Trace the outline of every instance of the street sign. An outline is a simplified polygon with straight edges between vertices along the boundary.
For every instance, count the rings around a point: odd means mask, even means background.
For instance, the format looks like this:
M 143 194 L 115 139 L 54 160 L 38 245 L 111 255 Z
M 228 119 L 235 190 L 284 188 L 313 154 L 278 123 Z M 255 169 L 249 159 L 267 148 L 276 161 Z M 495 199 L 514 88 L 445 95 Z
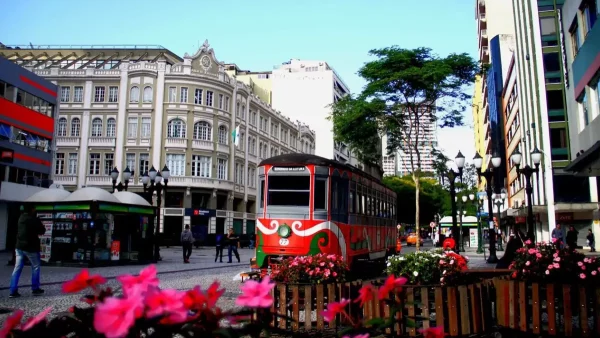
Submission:
M 489 213 L 487 212 L 479 212 L 475 215 L 478 217 L 488 217 L 489 215 Z
M 430 222 L 430 227 L 433 228 L 437 225 L 436 224 L 435 222 Z

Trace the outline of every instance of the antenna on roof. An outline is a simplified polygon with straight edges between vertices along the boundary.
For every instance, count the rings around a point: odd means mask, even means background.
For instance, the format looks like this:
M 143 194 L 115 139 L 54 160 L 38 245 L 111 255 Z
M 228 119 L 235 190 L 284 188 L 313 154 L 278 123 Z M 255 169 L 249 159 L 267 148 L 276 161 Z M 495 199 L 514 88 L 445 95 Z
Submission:
M 32 50 L 33 48 L 34 50 L 34 47 L 32 43 L 30 42 L 29 44 Z

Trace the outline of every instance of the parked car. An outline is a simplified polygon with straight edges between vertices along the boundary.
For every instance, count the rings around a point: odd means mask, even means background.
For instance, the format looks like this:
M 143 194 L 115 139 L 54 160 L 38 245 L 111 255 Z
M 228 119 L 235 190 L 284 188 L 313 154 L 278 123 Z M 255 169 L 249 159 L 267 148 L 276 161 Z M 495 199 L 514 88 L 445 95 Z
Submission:
M 407 236 L 406 243 L 407 246 L 416 245 L 417 237 L 419 240 L 420 245 L 423 245 L 424 241 L 423 238 L 418 238 L 418 236 L 414 233 L 412 233 Z

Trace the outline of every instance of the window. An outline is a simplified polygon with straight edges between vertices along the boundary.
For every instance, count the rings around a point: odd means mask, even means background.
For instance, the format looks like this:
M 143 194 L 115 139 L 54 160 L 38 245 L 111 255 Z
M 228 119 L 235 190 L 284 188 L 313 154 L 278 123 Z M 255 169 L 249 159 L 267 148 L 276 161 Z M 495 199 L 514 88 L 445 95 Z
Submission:
M 224 110 L 228 112 L 230 108 L 230 99 L 229 97 L 225 97 L 225 105 Z
M 238 101 L 236 104 L 236 109 L 235 114 L 236 112 L 236 117 L 238 117 L 238 119 L 241 115 L 240 107 L 240 103 Z
M 71 121 L 71 136 L 74 137 L 79 137 L 80 135 L 80 130 L 81 126 L 80 119 L 78 118 L 73 118 Z
M 118 87 L 116 86 L 110 86 L 109 89 L 109 95 L 108 102 L 114 103 L 118 102 Z
M 227 127 L 226 127 L 222 125 L 218 127 L 218 143 L 226 145 L 228 144 L 228 136 Z
M 544 53 L 543 56 L 544 68 L 546 72 L 558 72 L 561 70 L 560 65 L 561 61 L 558 53 Z
M 94 137 L 101 137 L 102 135 L 103 124 L 101 119 L 99 118 L 94 118 L 92 122 L 92 131 L 91 136 Z
M 151 117 L 142 117 L 141 133 L 141 137 L 144 138 L 150 138 L 151 136 Z
M 107 127 L 106 136 L 109 137 L 115 137 L 116 135 L 116 120 L 113 118 L 109 118 L 107 121 Z
M 177 118 L 170 120 L 168 123 L 167 133 L 169 138 L 184 138 L 186 137 L 185 126 L 185 122 L 178 118 Z
M 227 160 L 218 158 L 220 159 L 217 159 L 217 178 L 221 180 L 226 180 L 227 178 Z
M 184 176 L 185 174 L 185 154 L 167 154 L 166 157 L 166 164 L 170 170 L 170 174 L 173 176 Z
M 327 178 L 315 177 L 314 204 L 314 210 L 327 210 Z
M 219 109 L 223 109 L 224 94 L 223 96 L 223 94 L 219 94 L 219 98 L 218 107 Z
M 310 188 L 310 176 L 294 176 L 287 175 L 283 176 L 268 176 L 268 196 L 267 203 L 271 206 L 298 206 L 307 207 L 309 206 Z
M 136 171 L 135 170 L 136 154 L 134 153 L 127 153 L 126 156 L 126 168 L 129 168 L 131 172 L 132 171 Z
M 61 117 L 58 122 L 57 135 L 57 136 L 62 137 L 66 136 L 67 134 L 67 119 L 63 117 Z
M 169 103 L 170 102 L 176 102 L 176 87 L 169 87 L 168 96 Z
M 587 88 L 585 88 L 583 92 L 582 96 L 580 100 L 581 117 L 580 122 L 580 131 L 582 130 L 589 124 L 591 112 L 590 101 L 587 94 Z
M 136 117 L 129 117 L 128 120 L 128 127 L 127 132 L 128 138 L 137 138 L 138 126 L 138 118 Z
M 105 100 L 105 87 L 101 86 L 97 86 L 96 88 L 95 86 L 95 91 L 94 102 L 104 102 Z
M 571 47 L 573 55 L 573 56 L 577 55 L 578 51 L 581 46 L 581 41 L 578 24 L 577 22 L 577 18 L 575 18 L 575 19 L 569 30 L 569 33 L 571 37 Z
M 566 129 L 562 128 L 551 128 L 550 131 L 550 138 L 551 148 L 555 149 L 556 148 L 567 148 L 567 134 Z
M 109 176 L 114 167 L 114 154 L 112 153 L 105 153 L 104 156 L 104 172 L 103 174 Z
M 68 166 L 68 174 L 71 175 L 77 175 L 78 153 L 69 153 Z
M 589 32 L 593 27 L 597 19 L 597 14 L 596 5 L 593 1 L 589 1 L 581 8 L 582 24 L 583 36 L 586 37 Z
M 246 116 L 245 114 L 246 110 L 246 109 L 245 105 L 242 105 L 241 112 L 240 111 L 241 117 L 242 118 L 240 119 L 245 120 Z
M 75 86 L 74 89 L 73 102 L 79 103 L 83 102 L 83 87 L 81 86 Z
M 564 109 L 564 103 L 563 94 L 562 90 L 556 90 L 552 91 L 546 91 L 547 101 L 547 109 L 550 110 L 555 110 Z
M 194 104 L 200 105 L 201 103 L 202 105 L 202 100 L 203 90 L 201 89 L 195 89 L 194 100 Z
M 180 90 L 180 102 L 183 103 L 187 103 L 188 90 L 189 89 L 185 87 L 181 87 Z
M 70 98 L 70 87 L 61 87 L 61 91 L 60 100 L 62 102 L 69 102 Z
M 207 91 L 206 94 L 206 105 L 210 107 L 214 106 L 213 105 L 213 95 L 214 95 L 212 91 Z
M 199 140 L 211 141 L 211 126 L 208 122 L 204 121 L 199 121 L 194 124 L 194 139 Z
M 55 168 L 55 174 L 58 175 L 62 175 L 64 174 L 65 162 L 65 154 L 63 153 L 56 153 Z
M 211 174 L 211 157 L 197 155 L 193 155 L 192 158 L 191 169 L 192 167 L 192 176 L 210 178 Z
M 146 103 L 151 103 L 153 100 L 153 90 L 151 86 L 146 86 L 145 88 L 144 86 L 143 98 L 143 102 Z
M 91 153 L 89 156 L 89 175 L 100 175 L 100 154 L 98 153 Z
M 556 30 L 557 32 L 555 18 L 553 17 L 542 17 L 544 18 L 540 18 L 540 31 L 542 36 L 555 35 L 556 35 Z
M 139 87 L 135 86 L 133 86 L 130 90 L 130 102 L 133 103 L 138 103 L 139 101 Z
M 141 174 L 148 173 L 149 169 L 149 154 L 145 153 L 141 153 L 139 156 L 140 160 L 139 172 Z

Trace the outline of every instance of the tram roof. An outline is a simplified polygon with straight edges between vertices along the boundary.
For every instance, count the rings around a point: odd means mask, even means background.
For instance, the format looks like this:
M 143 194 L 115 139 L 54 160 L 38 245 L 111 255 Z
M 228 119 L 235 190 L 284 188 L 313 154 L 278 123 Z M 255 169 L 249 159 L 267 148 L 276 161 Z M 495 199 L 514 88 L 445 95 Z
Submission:
M 300 153 L 290 153 L 267 158 L 260 162 L 259 166 L 267 165 L 282 166 L 288 166 L 295 165 L 302 166 L 306 165 L 329 166 L 359 174 L 380 184 L 387 189 L 380 180 L 365 172 L 351 165 L 345 164 L 338 161 L 329 159 L 315 155 Z

